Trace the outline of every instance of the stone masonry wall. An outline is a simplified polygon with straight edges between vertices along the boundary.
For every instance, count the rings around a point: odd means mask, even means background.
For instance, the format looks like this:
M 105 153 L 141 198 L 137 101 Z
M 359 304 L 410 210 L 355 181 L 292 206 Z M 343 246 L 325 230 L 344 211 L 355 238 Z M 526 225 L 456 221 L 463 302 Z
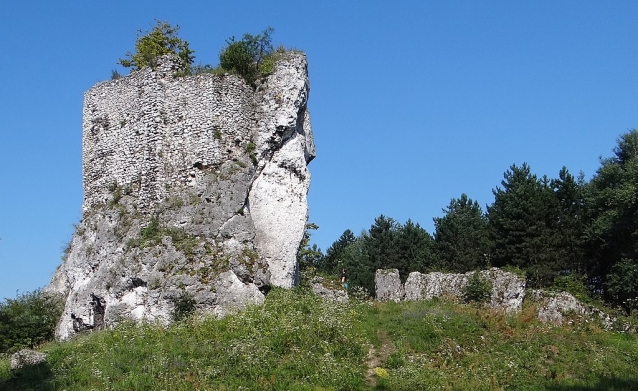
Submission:
M 216 167 L 228 160 L 238 159 L 238 154 L 244 154 L 256 130 L 255 103 L 252 89 L 236 76 L 219 77 L 209 74 L 190 77 L 172 77 L 178 68 L 174 62 L 163 63 L 156 71 L 145 68 L 126 77 L 98 84 L 85 93 L 83 117 L 83 154 L 84 212 L 109 200 L 116 185 L 133 187 L 137 194 L 138 208 L 148 210 L 166 196 L 168 188 L 179 184 L 184 185 L 195 182 L 203 168 Z

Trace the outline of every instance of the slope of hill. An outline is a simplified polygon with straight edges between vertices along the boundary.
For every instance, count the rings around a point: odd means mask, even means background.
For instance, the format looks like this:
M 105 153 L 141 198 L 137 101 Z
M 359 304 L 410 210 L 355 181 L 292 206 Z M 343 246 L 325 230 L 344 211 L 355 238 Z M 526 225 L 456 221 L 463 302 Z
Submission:
M 11 390 L 363 390 L 369 389 L 402 390 L 442 389 L 447 390 L 638 390 L 638 335 L 605 331 L 594 321 L 576 321 L 566 327 L 556 327 L 537 322 L 533 305 L 527 304 L 518 315 L 505 315 L 495 311 L 443 300 L 396 303 L 373 303 L 353 300 L 345 303 L 325 301 L 301 288 L 293 290 L 275 289 L 267 296 L 265 303 L 220 319 L 209 318 L 191 319 L 167 327 L 157 324 L 134 325 L 125 323 L 114 329 L 81 335 L 68 342 L 49 344 L 41 348 L 49 354 L 46 364 L 11 373 L 7 359 L 0 360 L 0 389 Z

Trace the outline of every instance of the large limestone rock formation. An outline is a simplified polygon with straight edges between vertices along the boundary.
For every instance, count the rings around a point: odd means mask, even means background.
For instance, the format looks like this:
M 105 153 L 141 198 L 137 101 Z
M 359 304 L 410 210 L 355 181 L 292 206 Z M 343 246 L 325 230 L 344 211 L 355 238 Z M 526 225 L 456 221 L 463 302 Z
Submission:
M 260 303 L 271 286 L 292 287 L 298 283 L 297 250 L 307 222 L 307 195 L 310 179 L 307 164 L 316 156 L 307 106 L 309 86 L 305 54 L 291 52 L 277 64 L 275 71 L 254 90 L 237 76 L 208 74 L 178 77 L 180 66 L 176 58 L 164 57 L 156 69 L 144 68 L 120 79 L 99 83 L 85 94 L 83 118 L 83 172 L 84 192 L 83 217 L 73 237 L 67 257 L 55 274 L 49 289 L 64 293 L 67 297 L 65 310 L 57 331 L 58 338 L 66 338 L 81 329 L 102 327 L 123 318 L 169 321 L 176 301 L 193 297 L 198 309 L 220 314 L 248 303 Z

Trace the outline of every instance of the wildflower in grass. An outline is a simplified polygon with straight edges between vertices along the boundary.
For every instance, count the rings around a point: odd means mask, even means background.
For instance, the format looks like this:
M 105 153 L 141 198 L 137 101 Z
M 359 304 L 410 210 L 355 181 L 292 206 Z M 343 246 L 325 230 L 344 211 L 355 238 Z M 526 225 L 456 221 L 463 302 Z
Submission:
M 386 369 L 378 367 L 375 367 L 374 370 L 375 375 L 379 378 L 383 379 L 387 379 L 389 378 L 389 374 Z

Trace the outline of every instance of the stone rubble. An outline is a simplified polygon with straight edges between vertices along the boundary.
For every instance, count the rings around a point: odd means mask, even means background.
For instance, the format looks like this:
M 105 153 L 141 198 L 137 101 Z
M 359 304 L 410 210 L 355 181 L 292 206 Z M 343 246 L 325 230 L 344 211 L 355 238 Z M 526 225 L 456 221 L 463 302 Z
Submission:
M 582 303 L 578 299 L 568 292 L 550 292 L 542 290 L 532 290 L 530 299 L 540 305 L 537 314 L 537 318 L 543 322 L 559 326 L 569 324 L 580 321 L 588 322 L 595 319 L 601 323 L 603 329 L 626 332 L 636 332 L 636 328 L 629 323 L 619 321 L 619 319 L 605 312 L 594 306 Z
M 328 286 L 322 277 L 316 276 L 311 279 L 310 283 L 310 287 L 313 293 L 318 296 L 324 299 L 339 302 L 346 302 L 349 300 L 349 296 L 346 290 L 341 287 Z
M 46 354 L 34 350 L 28 349 L 23 349 L 11 355 L 10 361 L 10 365 L 12 370 L 17 370 L 22 368 L 26 366 L 32 366 L 41 364 L 46 362 Z
M 583 315 L 587 312 L 585 307 L 572 295 L 566 292 L 548 292 L 541 290 L 533 290 L 531 297 L 535 302 L 542 303 L 537 314 L 537 318 L 544 323 L 551 323 L 557 325 L 562 325 L 564 321 L 564 316 L 568 313 L 576 315 Z

